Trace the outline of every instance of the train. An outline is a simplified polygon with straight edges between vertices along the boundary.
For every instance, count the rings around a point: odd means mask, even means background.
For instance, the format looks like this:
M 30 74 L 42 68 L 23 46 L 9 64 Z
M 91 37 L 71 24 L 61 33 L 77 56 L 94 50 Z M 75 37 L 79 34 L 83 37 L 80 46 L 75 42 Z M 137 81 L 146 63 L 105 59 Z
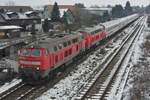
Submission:
M 73 34 L 61 33 L 52 35 L 47 38 L 42 39 L 31 45 L 20 49 L 18 52 L 18 56 L 19 70 L 20 76 L 24 82 L 32 84 L 38 83 L 43 81 L 48 80 L 56 73 L 59 72 L 60 69 L 65 68 L 66 65 L 73 61 L 76 61 L 77 57 L 84 54 L 86 52 L 92 48 L 93 48 L 103 42 L 109 37 L 114 34 L 115 31 L 124 27 L 130 23 L 136 20 L 139 16 L 138 14 L 134 14 L 134 15 L 119 19 L 120 20 L 115 20 L 94 26 L 92 27 L 81 29 L 77 32 Z M 110 30 L 114 30 L 113 32 Z

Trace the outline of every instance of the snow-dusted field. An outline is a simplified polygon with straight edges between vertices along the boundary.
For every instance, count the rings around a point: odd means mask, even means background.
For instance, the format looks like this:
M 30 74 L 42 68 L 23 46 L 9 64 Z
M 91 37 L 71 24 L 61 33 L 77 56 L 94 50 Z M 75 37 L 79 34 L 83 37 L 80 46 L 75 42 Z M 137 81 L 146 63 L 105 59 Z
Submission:
M 141 36 L 140 37 L 138 41 L 135 45 L 135 48 L 133 53 L 132 56 L 131 60 L 129 64 L 131 67 L 131 68 L 125 88 L 123 92 L 123 100 L 150 100 L 150 69 L 150 52 L 150 29 L 146 28 L 145 29 L 145 30 Z

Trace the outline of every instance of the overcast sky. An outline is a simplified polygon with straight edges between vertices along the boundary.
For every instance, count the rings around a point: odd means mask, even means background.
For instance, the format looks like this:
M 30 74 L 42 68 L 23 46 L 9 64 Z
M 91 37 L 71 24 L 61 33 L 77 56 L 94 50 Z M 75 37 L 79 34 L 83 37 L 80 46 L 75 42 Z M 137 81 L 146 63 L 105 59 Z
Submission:
M 0 0 L 0 5 L 5 5 L 8 3 L 6 2 L 13 1 L 14 1 L 16 5 L 27 5 L 36 6 L 48 4 L 53 4 L 55 1 L 59 3 L 57 4 L 71 4 L 80 3 L 84 3 L 86 7 L 87 6 L 96 5 L 102 6 L 105 6 L 109 4 L 110 5 L 120 4 L 125 5 L 126 1 L 130 1 L 131 3 L 131 5 L 137 5 L 141 6 L 142 5 L 146 6 L 146 5 L 150 4 L 150 0 Z

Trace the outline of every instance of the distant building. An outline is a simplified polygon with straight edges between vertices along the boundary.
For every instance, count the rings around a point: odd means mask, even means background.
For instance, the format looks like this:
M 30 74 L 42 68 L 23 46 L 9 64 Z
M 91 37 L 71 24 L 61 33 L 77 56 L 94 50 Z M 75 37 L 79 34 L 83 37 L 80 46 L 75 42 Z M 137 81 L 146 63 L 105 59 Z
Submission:
M 34 11 L 28 11 L 23 13 L 17 12 L 8 12 L 0 13 L 0 26 L 7 25 L 15 25 L 23 27 L 22 31 L 30 31 L 34 29 L 38 31 L 42 31 L 41 18 L 38 14 L 38 12 Z
M 32 11 L 34 9 L 32 7 L 28 6 L 0 6 L 0 9 L 4 9 L 5 11 L 18 12 L 23 12 Z
M 141 7 L 137 6 L 132 6 L 133 13 L 139 13 L 143 12 L 143 9 Z
M 71 11 L 75 9 L 75 6 L 73 5 L 57 5 L 59 6 L 60 14 L 61 18 L 63 15 L 64 11 L 70 10 Z M 45 7 L 44 5 L 44 10 L 43 14 L 44 18 L 50 18 L 51 17 L 51 13 L 53 9 L 53 5 L 46 5 Z
M 101 8 L 85 8 L 83 9 L 87 10 L 93 14 L 102 16 L 104 13 L 108 12 L 108 14 L 111 14 L 112 8 L 105 8 L 99 7 Z

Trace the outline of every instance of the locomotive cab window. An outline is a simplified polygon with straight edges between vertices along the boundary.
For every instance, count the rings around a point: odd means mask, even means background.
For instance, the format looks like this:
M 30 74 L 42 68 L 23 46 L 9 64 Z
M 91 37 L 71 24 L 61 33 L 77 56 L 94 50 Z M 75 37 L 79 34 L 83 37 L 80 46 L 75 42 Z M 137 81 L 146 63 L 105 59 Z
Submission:
M 31 50 L 25 49 L 24 49 L 20 51 L 20 55 L 25 56 L 30 56 Z
M 32 49 L 31 55 L 34 56 L 40 56 L 41 55 L 41 51 L 38 49 L 34 49 L 33 51 Z

